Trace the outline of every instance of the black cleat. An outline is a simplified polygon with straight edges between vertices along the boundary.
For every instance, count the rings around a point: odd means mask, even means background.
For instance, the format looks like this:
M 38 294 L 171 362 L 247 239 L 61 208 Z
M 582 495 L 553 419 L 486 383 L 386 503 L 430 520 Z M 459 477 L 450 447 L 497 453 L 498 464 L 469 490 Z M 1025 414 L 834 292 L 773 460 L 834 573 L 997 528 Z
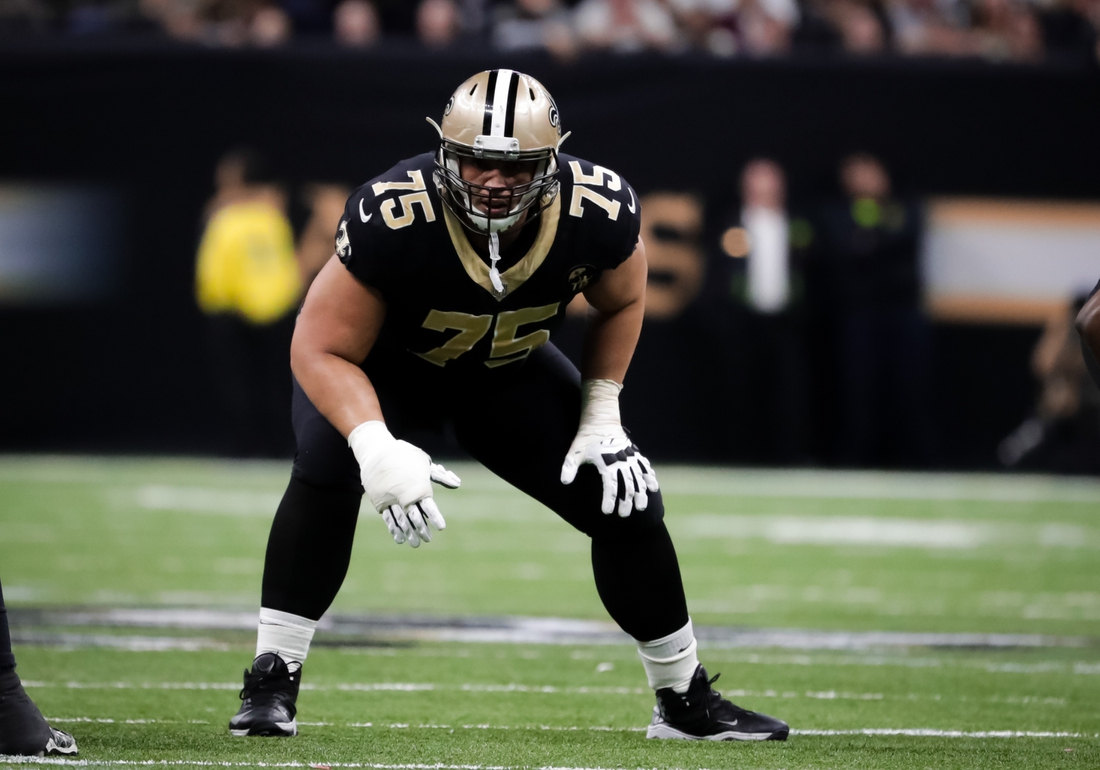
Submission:
M 51 737 L 47 742 L 43 753 L 44 756 L 56 755 L 76 755 L 78 751 L 74 737 L 70 734 L 52 727 L 50 727 Z
M 743 709 L 722 698 L 720 693 L 710 688 L 719 675 L 708 680 L 706 670 L 700 664 L 695 671 L 688 691 L 682 695 L 669 688 L 662 688 L 656 692 L 657 701 L 652 721 L 647 730 L 646 738 L 655 739 L 709 740 L 715 741 L 738 740 L 746 741 L 787 740 L 790 727 L 782 721 L 766 715 Z
M 0 676 L 0 754 L 37 756 L 52 755 L 74 755 L 78 752 L 75 739 L 68 733 L 52 728 L 43 717 L 37 707 L 26 693 L 13 669 Z
M 275 653 L 264 653 L 254 660 L 251 671 L 245 671 L 243 688 L 239 695 L 243 702 L 238 712 L 229 722 L 230 733 L 235 736 L 260 736 L 291 737 L 297 735 L 296 714 L 296 700 L 300 686 L 301 668 L 290 674 L 286 663 Z

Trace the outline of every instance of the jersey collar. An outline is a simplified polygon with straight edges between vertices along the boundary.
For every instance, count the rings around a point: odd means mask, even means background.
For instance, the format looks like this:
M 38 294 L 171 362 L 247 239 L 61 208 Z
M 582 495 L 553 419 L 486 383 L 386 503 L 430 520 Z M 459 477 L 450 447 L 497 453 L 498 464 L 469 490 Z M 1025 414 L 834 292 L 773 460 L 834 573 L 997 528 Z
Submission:
M 489 268 L 469 242 L 463 226 L 447 206 L 442 207 L 451 241 L 469 278 L 500 301 L 521 287 L 544 262 L 554 241 L 560 214 L 561 203 L 559 194 L 541 213 L 539 233 L 527 253 L 514 265 L 500 275 L 506 289 L 500 297 L 495 294 L 489 275 Z

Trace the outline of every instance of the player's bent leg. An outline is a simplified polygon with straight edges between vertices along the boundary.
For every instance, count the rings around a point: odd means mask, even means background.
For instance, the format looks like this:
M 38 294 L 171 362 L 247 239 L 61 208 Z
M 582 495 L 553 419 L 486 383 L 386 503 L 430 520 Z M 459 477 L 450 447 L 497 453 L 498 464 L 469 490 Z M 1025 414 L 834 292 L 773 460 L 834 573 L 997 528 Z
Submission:
M 26 693 L 15 670 L 15 658 L 12 652 L 6 609 L 0 586 L 0 755 L 76 755 L 77 747 L 74 738 L 68 733 L 52 728 L 43 717 L 38 708 Z
M 612 618 L 635 639 L 650 687 L 655 691 L 657 701 L 647 733 L 647 738 L 693 740 L 786 740 L 790 727 L 780 720 L 739 707 L 725 699 L 711 687 L 717 676 L 709 679 L 697 656 L 697 644 L 687 609 L 675 548 L 662 519 L 655 519 L 650 526 L 617 535 L 613 529 L 600 528 L 592 535 L 592 558 L 598 592 Z M 663 505 L 659 493 L 651 501 L 651 505 Z
M 578 427 L 581 403 L 579 374 L 569 361 L 549 343 L 533 352 L 513 381 L 494 389 L 493 409 L 508 416 L 508 421 L 486 421 L 478 399 L 468 399 L 475 407 L 455 419 L 456 434 L 463 447 L 493 472 L 551 509 L 592 540 L 592 561 L 597 590 L 610 616 L 637 641 L 648 679 L 658 698 L 657 715 L 648 732 L 650 737 L 721 740 L 758 740 L 786 738 L 786 724 L 738 708 L 715 693 L 698 661 L 675 549 L 664 523 L 663 499 L 659 490 L 651 493 L 645 510 L 634 510 L 626 518 L 601 512 L 602 482 L 595 467 L 582 465 L 572 485 L 561 484 L 561 467 Z M 696 708 L 701 702 L 712 717 L 699 717 Z M 737 721 L 739 730 L 719 723 Z
M 0 671 L 0 755 L 42 756 L 47 755 L 74 755 L 78 752 L 74 736 L 50 726 L 34 703 L 26 693 L 13 668 Z
M 358 478 L 358 466 L 341 435 L 318 413 L 295 382 L 294 423 L 298 447 L 293 474 L 275 515 L 266 551 L 256 652 L 251 669 L 245 671 L 239 712 L 228 723 L 232 736 L 290 737 L 297 734 L 297 700 L 303 667 L 318 620 L 331 605 L 347 573 L 362 494 Z
M 266 555 L 256 653 L 251 670 L 245 672 L 239 712 L 229 721 L 232 735 L 290 737 L 297 734 L 296 703 L 304 664 L 317 622 L 336 596 L 349 566 L 361 495 L 359 490 L 318 488 L 293 475 L 273 522 Z

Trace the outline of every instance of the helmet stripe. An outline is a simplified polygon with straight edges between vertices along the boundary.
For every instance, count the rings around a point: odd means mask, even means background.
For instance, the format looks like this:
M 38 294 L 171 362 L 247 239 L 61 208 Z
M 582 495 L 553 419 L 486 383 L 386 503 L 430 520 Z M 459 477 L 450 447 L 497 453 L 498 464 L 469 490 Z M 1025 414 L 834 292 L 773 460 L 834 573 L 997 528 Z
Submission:
M 493 97 L 491 128 L 490 135 L 498 137 L 506 136 L 505 127 L 509 104 L 508 96 L 510 91 L 511 83 L 517 80 L 512 70 L 502 69 L 497 71 L 498 76 L 494 84 L 495 90 Z
M 510 78 L 505 113 L 504 137 L 514 137 L 514 132 L 517 94 L 520 80 L 518 75 Z
M 485 95 L 484 116 L 482 130 L 482 135 L 490 135 L 493 115 L 493 108 L 498 72 L 497 70 L 490 70 Z

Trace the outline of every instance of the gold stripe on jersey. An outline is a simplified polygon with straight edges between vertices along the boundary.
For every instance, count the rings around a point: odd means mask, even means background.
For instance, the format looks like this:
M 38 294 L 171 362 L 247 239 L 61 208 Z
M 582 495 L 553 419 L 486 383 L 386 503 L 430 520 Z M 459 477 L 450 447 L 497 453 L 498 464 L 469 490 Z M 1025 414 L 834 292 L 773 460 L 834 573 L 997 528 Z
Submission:
M 541 213 L 539 233 L 529 251 L 513 266 L 501 274 L 506 292 L 498 296 L 494 290 L 489 275 L 489 268 L 469 242 L 464 227 L 447 206 L 443 207 L 444 217 L 452 243 L 467 274 L 473 281 L 495 297 L 499 301 L 522 286 L 544 262 L 554 241 L 561 211 L 560 195 Z

